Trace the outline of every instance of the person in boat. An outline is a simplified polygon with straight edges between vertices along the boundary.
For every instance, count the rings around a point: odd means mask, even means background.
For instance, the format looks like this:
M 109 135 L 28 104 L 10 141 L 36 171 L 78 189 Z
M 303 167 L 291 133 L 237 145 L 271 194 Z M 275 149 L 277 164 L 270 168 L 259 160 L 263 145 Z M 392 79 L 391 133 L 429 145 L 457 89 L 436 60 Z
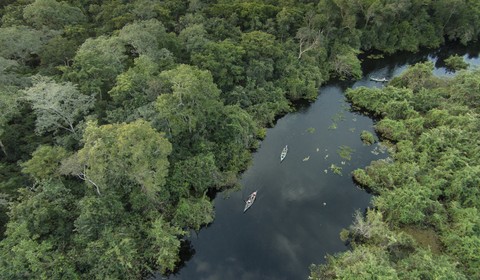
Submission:
M 246 204 L 250 204 L 254 202 L 253 201 L 255 198 L 256 194 L 254 193 L 250 195 L 246 202 Z

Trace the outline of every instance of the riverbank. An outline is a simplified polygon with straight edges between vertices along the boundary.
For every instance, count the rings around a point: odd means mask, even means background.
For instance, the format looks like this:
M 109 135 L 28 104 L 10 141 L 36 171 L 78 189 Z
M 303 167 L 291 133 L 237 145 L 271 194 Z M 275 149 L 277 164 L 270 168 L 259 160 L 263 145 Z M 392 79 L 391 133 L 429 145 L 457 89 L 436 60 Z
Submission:
M 342 233 L 343 239 L 352 245 L 352 250 L 328 258 L 326 265 L 315 265 L 311 267 L 311 279 L 357 278 L 361 275 L 366 279 L 373 277 L 407 279 L 444 277 L 448 279 L 477 279 L 480 265 L 475 255 L 466 252 L 479 252 L 478 231 L 466 225 L 480 225 L 477 214 L 476 175 L 480 162 L 476 152 L 479 144 L 466 139 L 479 139 L 477 126 L 478 122 L 479 105 L 472 97 L 478 95 L 478 87 L 468 85 L 477 84 L 480 79 L 477 69 L 456 74 L 444 72 L 438 77 L 439 70 L 434 71 L 434 63 L 428 62 L 410 67 L 398 77 L 393 79 L 388 87 L 378 90 L 359 87 L 348 92 L 347 96 L 353 105 L 379 117 L 374 129 L 391 148 L 393 161 L 376 161 L 366 168 L 354 170 L 353 176 L 357 182 L 376 194 L 371 207 L 364 215 L 358 213 L 354 223 Z M 475 57 L 478 64 L 478 52 Z M 471 229 L 465 231 L 465 225 Z

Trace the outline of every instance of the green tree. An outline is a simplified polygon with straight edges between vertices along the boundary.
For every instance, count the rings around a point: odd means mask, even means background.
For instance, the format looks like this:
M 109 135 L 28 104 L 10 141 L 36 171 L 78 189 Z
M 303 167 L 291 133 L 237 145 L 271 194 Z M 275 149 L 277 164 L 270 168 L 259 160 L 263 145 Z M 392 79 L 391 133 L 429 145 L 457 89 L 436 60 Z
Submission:
M 114 83 L 116 76 L 125 70 L 127 57 L 125 47 L 121 39 L 117 37 L 111 37 L 101 36 L 94 39 L 90 38 L 85 41 L 76 52 L 73 65 L 64 69 L 66 77 L 76 84 L 79 84 L 79 88 L 82 93 L 90 95 L 97 96 L 101 99 L 103 94 L 110 90 Z
M 460 279 L 469 279 L 461 272 L 460 272 L 455 263 L 447 257 L 443 255 L 433 255 L 431 251 L 429 250 L 418 249 L 418 251 L 401 261 L 397 269 L 400 279 Z
M 473 207 L 480 208 L 480 188 L 478 187 L 480 184 L 480 166 L 470 166 L 468 165 L 461 169 L 460 168 L 455 172 L 455 176 L 453 177 L 444 193 L 450 200 L 457 201 L 464 207 Z
M 0 256 L 2 257 L 0 261 L 0 277 L 3 279 L 23 279 L 27 278 L 52 279 L 82 279 L 76 271 L 72 260 L 53 250 L 54 245 L 54 241 L 39 241 L 37 236 L 33 235 L 28 231 L 26 223 L 17 223 L 9 222 L 8 236 L 0 242 Z
M 154 108 L 151 108 L 159 93 L 155 90 L 159 87 L 158 74 L 162 66 L 160 66 L 150 57 L 145 55 L 141 55 L 134 60 L 134 65 L 124 72 L 117 76 L 115 85 L 108 93 L 113 102 L 112 107 L 107 113 L 109 121 L 114 122 L 133 121 L 141 116 L 145 119 L 152 119 L 154 114 L 156 115 Z M 152 113 L 150 114 L 141 113 L 145 110 Z M 173 61 L 169 61 L 169 69 Z
M 123 206 L 118 197 L 113 194 L 108 194 L 108 193 L 101 196 L 87 195 L 77 202 L 79 213 L 74 222 L 75 232 L 78 233 L 75 237 L 76 244 L 84 245 L 93 240 L 97 240 L 102 238 L 102 233 L 120 224 L 124 220 L 128 219 Z
M 140 55 L 146 55 L 150 57 L 160 65 L 166 62 L 159 62 L 173 60 L 172 53 L 176 52 L 179 47 L 178 46 L 177 39 L 175 35 L 167 32 L 163 24 L 159 21 L 155 19 L 149 19 L 151 20 L 140 21 L 136 21 L 125 26 L 118 32 L 118 37 L 129 49 L 131 57 L 136 57 Z
M 279 44 L 274 36 L 265 32 L 257 31 L 253 31 L 248 33 L 243 33 L 241 37 L 240 46 L 245 50 L 245 54 L 244 58 L 246 63 L 245 71 L 247 79 L 254 81 L 261 86 L 266 82 L 274 78 L 275 63 L 281 56 L 283 51 Z
M 452 70 L 455 71 L 468 68 L 468 63 L 464 61 L 463 57 L 461 56 L 453 55 L 444 60 L 444 61 L 447 67 Z
M 9 122 L 15 117 L 19 114 L 18 105 L 18 98 L 13 91 L 15 90 L 6 88 L 0 86 L 0 110 L 3 112 L 0 115 L 0 148 L 5 156 L 8 156 L 6 148 L 4 145 L 3 141 L 6 135 L 4 135 L 8 128 Z
M 398 77 L 392 80 L 390 84 L 393 86 L 398 88 L 407 87 L 413 91 L 413 92 L 417 92 L 424 88 L 433 88 L 437 87 L 439 83 L 439 79 L 433 76 L 433 62 L 427 62 L 425 63 L 419 63 L 409 67 L 407 70 Z
M 6 236 L 0 243 L 0 278 L 5 279 L 34 278 L 47 279 L 61 279 L 65 278 L 74 279 L 79 278 L 71 258 L 66 257 L 63 253 L 66 249 L 73 230 L 71 222 L 76 213 L 75 198 L 63 184 L 57 181 L 45 181 L 34 190 L 21 189 L 20 201 L 12 204 L 9 212 L 10 220 L 7 225 Z
M 295 38 L 299 41 L 298 54 L 298 59 L 301 59 L 304 54 L 309 51 L 320 47 L 324 40 L 324 30 L 318 27 L 316 22 L 319 20 L 316 17 L 315 13 L 311 12 L 307 12 L 305 18 L 306 26 L 300 27 L 297 32 Z
M 41 73 L 45 75 L 60 74 L 59 68 L 71 66 L 77 49 L 78 48 L 76 40 L 66 38 L 60 35 L 58 35 L 48 40 L 39 53 L 42 66 L 47 69 L 41 69 Z
M 384 250 L 377 247 L 358 246 L 354 251 L 348 251 L 334 258 L 330 256 L 327 259 L 327 265 L 312 265 L 310 268 L 310 279 L 361 279 L 399 279 L 397 273 L 390 263 L 387 253 Z
M 204 197 L 198 199 L 194 198 L 186 199 L 181 199 L 178 205 L 172 222 L 181 228 L 189 228 L 193 229 L 197 231 L 200 230 L 201 226 L 212 222 L 214 218 L 214 213 L 212 204 L 207 197 L 203 196 Z
M 164 138 L 162 134 L 157 132 L 145 121 L 139 120 L 128 124 L 118 124 L 99 126 L 92 122 L 88 122 L 83 137 L 84 146 L 73 159 L 78 164 L 71 166 L 65 165 L 63 173 L 72 173 L 83 178 L 95 186 L 98 193 L 102 190 L 120 193 L 130 190 L 132 184 L 149 195 L 152 199 L 156 199 L 157 193 L 162 191 L 169 166 L 168 156 L 172 148 L 170 142 Z
M 201 154 L 176 163 L 173 167 L 172 173 L 169 177 L 169 184 L 173 185 L 175 190 L 184 196 L 187 196 L 189 190 L 193 191 L 194 194 L 203 194 L 210 188 L 215 187 L 219 187 L 221 183 L 221 179 L 222 175 L 216 165 L 214 154 L 210 153 L 208 154 Z
M 49 146 L 39 146 L 32 155 L 32 158 L 28 161 L 22 164 L 21 164 L 23 173 L 30 175 L 37 180 L 45 180 L 56 177 L 61 176 L 58 170 L 60 166 L 62 160 L 68 156 L 68 152 L 62 147 L 56 146 L 53 147 Z
M 425 219 L 428 210 L 433 208 L 436 201 L 432 200 L 432 192 L 427 188 L 411 182 L 409 186 L 403 186 L 394 190 L 374 199 L 374 204 L 380 211 L 384 211 L 386 220 L 392 223 L 406 224 L 413 223 L 422 223 Z
M 141 265 L 136 241 L 132 231 L 128 228 L 118 227 L 112 228 L 106 227 L 101 233 L 101 238 L 88 242 L 81 257 L 77 261 L 82 268 L 89 268 L 83 275 L 91 279 L 132 279 L 141 277 Z
M 215 82 L 219 87 L 221 89 L 225 91 L 231 90 L 234 85 L 238 84 L 245 79 L 244 75 L 243 56 L 245 54 L 245 50 L 230 40 L 225 40 L 219 43 L 213 42 L 206 43 L 200 52 L 192 53 L 192 62 L 196 65 L 211 72 Z
M 209 41 L 207 34 L 207 30 L 205 28 L 204 24 L 200 24 L 192 24 L 186 27 L 179 32 L 178 38 L 182 45 L 185 49 L 189 55 L 199 52 L 205 48 L 205 46 Z
M 172 226 L 165 222 L 161 216 L 151 223 L 151 227 L 148 233 L 149 238 L 152 243 L 151 251 L 152 256 L 155 260 L 156 264 L 160 266 L 160 270 L 164 273 L 169 270 L 172 271 L 179 260 L 180 241 L 178 240 L 177 236 L 186 234 L 185 232 L 176 226 Z
M 364 129 L 361 133 L 360 137 L 363 143 L 369 145 L 373 145 L 371 144 L 375 143 L 375 139 L 374 135 L 370 132 L 365 130 Z
M 159 96 L 156 102 L 156 107 L 159 113 L 159 117 L 164 123 L 166 130 L 174 136 L 181 134 L 185 134 L 193 136 L 205 137 L 207 133 L 207 125 L 211 119 L 214 119 L 217 115 L 218 108 L 222 106 L 220 99 L 220 91 L 213 82 L 212 76 L 209 72 L 200 70 L 195 67 L 184 65 L 179 65 L 174 69 L 162 72 L 159 77 L 165 81 L 166 86 Z
M 94 25 L 95 29 L 91 31 L 94 31 L 98 37 L 99 36 L 110 34 L 114 31 L 120 29 L 127 24 L 133 22 L 135 18 L 133 12 L 132 4 L 116 0 L 101 2 L 91 1 L 86 8 L 88 9 L 90 16 L 97 23 Z
M 268 82 L 262 86 L 256 85 L 253 81 L 249 81 L 245 87 L 241 86 L 235 87 L 232 91 L 225 94 L 225 98 L 226 104 L 238 105 L 252 115 L 253 119 L 263 126 L 272 124 L 276 115 L 281 114 L 290 110 L 290 105 L 286 99 L 284 90 L 270 82 Z
M 24 17 L 27 22 L 33 25 L 36 29 L 40 29 L 44 27 L 51 29 L 63 29 L 67 25 L 74 25 L 86 22 L 86 17 L 79 8 L 70 5 L 66 2 L 58 2 L 54 0 L 35 0 L 34 2 L 26 6 L 23 12 Z
M 374 205 L 383 215 L 385 221 L 395 229 L 410 224 L 416 224 L 422 227 L 432 227 L 431 231 L 440 237 L 445 248 L 434 256 L 428 251 L 421 249 L 422 237 L 412 235 L 420 244 L 414 247 L 390 246 L 386 248 L 395 264 L 395 268 L 399 277 L 403 278 L 448 279 L 463 279 L 478 278 L 479 264 L 478 252 L 480 247 L 478 236 L 480 225 L 477 212 L 478 181 L 477 176 L 479 158 L 476 154 L 479 148 L 470 140 L 478 138 L 478 115 L 475 111 L 475 98 L 471 98 L 478 93 L 478 77 L 476 71 L 459 73 L 455 78 L 437 78 L 431 73 L 432 65 L 428 63 L 410 67 L 399 77 L 392 80 L 389 87 L 378 90 L 357 89 L 363 96 L 350 96 L 353 91 L 347 93 L 356 107 L 375 113 L 382 118 L 376 125 L 376 129 L 382 137 L 388 139 L 394 161 L 389 163 L 385 160 L 374 162 L 364 170 L 355 170 L 354 175 L 355 180 L 378 194 L 374 199 Z M 370 239 L 365 237 L 370 225 L 363 220 L 357 221 L 349 232 L 342 235 L 353 238 L 361 244 L 370 244 Z
M 317 52 L 309 52 L 304 55 L 302 59 L 298 60 L 296 56 L 291 52 L 287 55 L 279 60 L 278 67 L 283 73 L 278 82 L 278 86 L 281 90 L 285 91 L 285 95 L 288 99 L 293 101 L 302 99 L 309 100 L 314 100 L 318 95 L 318 87 L 329 77 L 329 65 L 326 61 L 327 57 L 326 51 L 324 47 L 320 47 Z
M 224 107 L 219 119 L 215 123 L 216 130 L 210 138 L 215 145 L 214 151 L 218 167 L 224 171 L 232 171 L 236 172 L 245 168 L 251 158 L 249 151 L 251 148 L 255 147 L 258 128 L 256 123 L 248 113 L 237 106 L 228 105 Z
M 343 45 L 339 46 L 334 50 L 333 58 L 331 62 L 331 66 L 335 76 L 338 76 L 341 80 L 348 78 L 358 79 L 362 76 L 362 72 L 360 62 L 357 57 L 359 53 L 358 51 L 348 46 Z
M 10 27 L 0 27 L 0 36 L 2 39 L 0 42 L 0 56 L 6 59 L 16 60 L 21 64 L 32 63 L 40 52 L 44 43 L 48 38 L 49 34 L 44 32 L 32 29 L 26 26 L 12 26 Z

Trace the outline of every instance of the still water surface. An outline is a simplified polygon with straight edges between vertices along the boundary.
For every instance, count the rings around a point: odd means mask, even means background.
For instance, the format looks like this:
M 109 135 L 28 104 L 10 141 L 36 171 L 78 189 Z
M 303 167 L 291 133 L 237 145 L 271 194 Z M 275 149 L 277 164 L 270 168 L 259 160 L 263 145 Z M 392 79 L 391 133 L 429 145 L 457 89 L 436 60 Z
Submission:
M 350 225 L 355 209 L 362 211 L 370 205 L 371 195 L 356 187 L 349 174 L 355 169 L 367 166 L 371 161 L 388 157 L 377 144 L 370 146 L 363 145 L 359 137 L 362 130 L 373 132 L 373 121 L 369 118 L 350 111 L 349 104 L 345 101 L 344 92 L 348 87 L 369 86 L 384 86 L 368 80 L 370 76 L 391 78 L 404 71 L 407 65 L 421 61 L 430 60 L 436 62 L 436 75 L 449 75 L 442 66 L 442 60 L 453 53 L 464 55 L 466 62 L 478 64 L 478 48 L 473 50 L 450 47 L 432 52 L 400 55 L 366 63 L 364 67 L 365 79 L 352 83 L 332 83 L 321 88 L 318 98 L 315 102 L 283 117 L 270 129 L 260 147 L 255 153 L 252 165 L 241 177 L 242 190 L 218 194 L 214 201 L 216 217 L 213 223 L 190 237 L 190 254 L 178 273 L 167 278 L 172 280 L 203 279 L 207 280 L 228 279 L 254 280 L 281 279 L 307 279 L 311 263 L 323 263 L 325 255 L 348 250 L 339 237 L 339 232 Z M 259 190 L 255 204 L 243 214 L 244 200 L 254 190 Z M 341 146 L 352 148 L 351 159 L 342 158 L 338 152 Z M 284 161 L 280 164 L 280 152 L 286 144 L 290 149 Z M 331 169 L 332 163 L 341 168 L 342 175 L 334 174 Z

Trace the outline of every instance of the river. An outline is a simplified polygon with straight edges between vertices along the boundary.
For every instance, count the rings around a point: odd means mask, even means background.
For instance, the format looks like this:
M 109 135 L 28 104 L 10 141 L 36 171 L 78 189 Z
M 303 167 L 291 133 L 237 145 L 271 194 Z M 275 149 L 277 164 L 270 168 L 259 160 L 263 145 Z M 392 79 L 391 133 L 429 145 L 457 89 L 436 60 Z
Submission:
M 365 62 L 363 68 L 365 78 L 355 82 L 332 82 L 320 89 L 318 99 L 279 119 L 273 128 L 268 129 L 266 138 L 262 142 L 260 148 L 254 153 L 252 165 L 241 177 L 242 189 L 234 192 L 230 191 L 218 194 L 214 201 L 216 216 L 214 222 L 197 233 L 192 232 L 183 257 L 183 262 L 178 272 L 167 278 L 172 280 L 203 279 L 207 280 L 234 279 L 250 280 L 285 279 L 308 279 L 309 265 L 323 263 L 326 255 L 349 249 L 339 238 L 340 230 L 350 225 L 356 210 L 364 211 L 370 204 L 371 195 L 355 186 L 350 175 L 353 170 L 367 166 L 371 161 L 388 157 L 387 153 L 377 144 L 369 146 L 363 144 L 359 136 L 363 129 L 373 133 L 373 120 L 350 110 L 349 104 L 345 101 L 344 92 L 347 88 L 360 86 L 379 87 L 384 85 L 368 80 L 370 76 L 391 78 L 404 71 L 408 65 L 421 61 L 430 60 L 435 62 L 437 75 L 451 75 L 443 67 L 443 59 L 454 53 L 463 55 L 467 62 L 478 65 L 478 48 L 449 47 L 415 54 L 402 53 L 382 59 Z M 247 212 L 243 214 L 244 200 L 254 190 L 258 190 L 257 200 Z M 280 163 L 280 154 L 286 144 L 290 149 L 284 161 Z M 332 171 L 332 163 L 337 170 L 337 174 Z M 345 153 L 342 158 L 339 153 L 342 149 Z

